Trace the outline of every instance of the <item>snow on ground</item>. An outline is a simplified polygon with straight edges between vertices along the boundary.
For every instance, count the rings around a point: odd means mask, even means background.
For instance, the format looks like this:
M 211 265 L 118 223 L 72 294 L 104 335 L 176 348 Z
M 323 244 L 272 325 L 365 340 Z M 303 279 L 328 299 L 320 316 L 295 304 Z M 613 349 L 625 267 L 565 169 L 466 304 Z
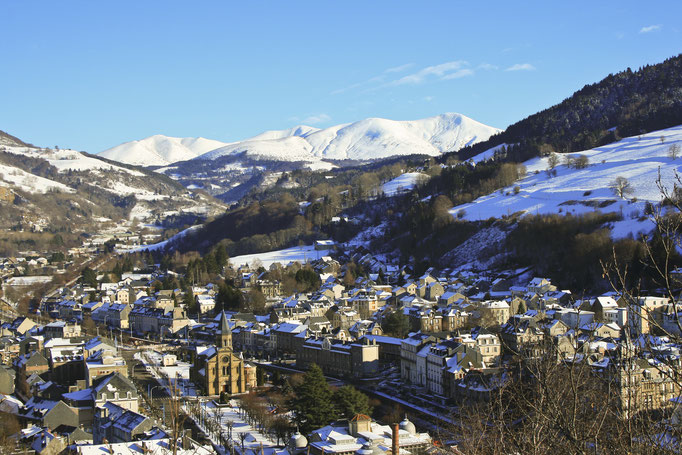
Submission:
M 402 193 L 411 191 L 417 184 L 429 178 L 428 174 L 413 172 L 403 174 L 387 182 L 383 186 L 383 191 L 386 196 L 393 196 Z
M 7 284 L 13 286 L 30 286 L 35 284 L 39 284 L 48 283 L 52 281 L 53 276 L 24 276 L 22 277 L 13 277 L 7 280 Z
M 547 172 L 547 158 L 535 158 L 526 162 L 527 176 L 511 186 L 450 210 L 453 216 L 470 220 L 482 220 L 494 217 L 499 218 L 519 212 L 526 214 L 570 213 L 579 214 L 595 211 L 622 213 L 623 219 L 612 226 L 612 235 L 617 238 L 640 232 L 648 232 L 653 226 L 649 220 L 642 216 L 646 202 L 659 202 L 662 198 L 656 183 L 660 168 L 661 180 L 666 188 L 672 188 L 674 181 L 674 172 L 682 170 L 682 157 L 673 161 L 668 155 L 669 147 L 674 144 L 682 146 L 682 125 L 664 130 L 624 139 L 615 143 L 573 154 L 571 156 L 585 155 L 591 164 L 585 169 L 569 169 L 563 163 L 556 167 L 557 175 L 551 178 Z M 617 177 L 625 177 L 632 187 L 632 193 L 624 198 L 619 198 L 611 187 Z M 518 185 L 518 193 L 513 189 Z M 565 156 L 559 155 L 562 161 Z
M 75 190 L 61 183 L 38 176 L 24 171 L 18 168 L 0 164 L 0 186 L 5 186 L 2 182 L 11 184 L 20 189 L 29 193 L 38 193 L 43 194 L 52 191 L 56 191 L 70 193 L 75 193 Z
M 388 226 L 388 222 L 383 222 L 376 226 L 371 226 L 362 231 L 352 239 L 345 244 L 347 248 L 358 247 L 360 246 L 369 247 L 371 241 L 376 238 L 383 236 Z
M 201 225 L 196 225 L 179 232 L 167 240 L 155 244 L 149 245 L 142 245 L 133 249 L 117 251 L 122 253 L 127 252 L 131 253 L 146 250 L 153 251 L 165 248 L 167 244 L 181 238 L 190 233 L 195 231 L 201 227 Z
M 324 256 L 329 255 L 329 250 L 316 251 L 313 245 L 308 246 L 301 246 L 263 253 L 251 254 L 239 256 L 230 259 L 230 263 L 236 267 L 246 264 L 252 264 L 257 258 L 262 264 L 264 268 L 269 268 L 271 264 L 278 262 L 285 266 L 288 262 L 297 261 L 303 263 L 309 260 L 316 260 Z
M 143 173 L 120 167 L 86 155 L 78 151 L 67 149 L 43 149 L 20 147 L 8 147 L 7 150 L 11 153 L 19 154 L 47 160 L 51 165 L 55 167 L 61 172 L 65 172 L 69 170 L 79 171 L 90 170 L 113 170 L 127 173 L 139 177 L 144 177 Z
M 212 401 L 204 401 L 200 402 L 200 406 L 204 408 L 205 415 L 219 417 L 221 426 L 221 431 L 225 436 L 229 435 L 228 425 L 231 425 L 231 434 L 234 447 L 236 453 L 241 453 L 242 444 L 243 444 L 245 454 L 251 453 L 263 455 L 274 455 L 281 452 L 281 448 L 277 448 L 277 442 L 268 435 L 262 433 L 247 422 L 242 415 L 239 406 L 239 400 L 232 399 L 227 406 L 225 405 L 218 406 Z M 210 434 L 203 426 L 203 422 L 197 422 L 205 433 Z M 242 442 L 241 434 L 245 434 Z
M 491 148 L 471 158 L 471 159 L 474 163 L 478 163 L 484 161 L 486 161 L 490 159 L 494 156 L 495 152 L 501 149 L 507 145 L 503 143 L 497 146 Z
M 477 270 L 488 270 L 500 257 L 500 252 L 505 251 L 504 244 L 508 233 L 496 226 L 492 226 L 481 229 L 475 234 L 463 243 L 445 254 L 442 259 L 452 267 L 458 267 L 466 265 L 466 268 Z
M 325 159 L 357 159 L 361 160 L 376 159 L 399 155 L 423 154 L 433 156 L 437 156 L 446 151 L 458 150 L 467 145 L 486 140 L 493 134 L 500 132 L 497 128 L 490 127 L 457 113 L 448 113 L 437 116 L 413 121 L 399 121 L 377 118 L 364 119 L 353 123 L 337 125 L 321 130 L 301 127 L 283 131 L 269 132 L 244 141 L 233 143 L 200 156 L 199 159 L 213 159 L 227 155 L 233 155 L 246 152 L 247 155 L 287 161 L 298 161 L 313 162 Z
M 167 165 L 179 161 L 189 160 L 197 156 L 226 145 L 228 143 L 202 138 L 179 138 L 155 135 L 141 140 L 128 142 L 106 150 L 100 153 L 102 157 L 118 161 L 142 166 Z
M 339 167 L 329 162 L 323 161 L 319 161 L 317 162 L 309 162 L 304 165 L 309 169 L 313 171 L 326 171 L 334 169 Z
M 130 220 L 138 219 L 139 220 L 146 220 L 152 216 L 152 212 L 150 208 L 146 204 L 142 203 L 137 203 L 131 210 L 129 217 Z
M 173 366 L 162 366 L 162 354 L 152 350 L 148 350 L 143 352 L 138 352 L 133 355 L 135 359 L 141 361 L 149 372 L 156 380 L 159 384 L 167 389 L 173 383 L 181 392 L 183 396 L 197 396 L 197 392 L 196 387 L 189 379 L 191 364 L 186 362 L 179 361 Z

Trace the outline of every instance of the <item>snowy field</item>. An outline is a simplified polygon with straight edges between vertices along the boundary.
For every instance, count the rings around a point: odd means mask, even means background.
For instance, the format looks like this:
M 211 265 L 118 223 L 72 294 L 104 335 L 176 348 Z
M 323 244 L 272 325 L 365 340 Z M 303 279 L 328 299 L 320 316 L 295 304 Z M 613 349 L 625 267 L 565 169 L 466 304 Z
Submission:
M 316 260 L 324 256 L 329 255 L 330 251 L 326 250 L 317 251 L 311 244 L 310 246 L 302 246 L 262 253 L 244 255 L 230 258 L 230 262 L 233 266 L 238 267 L 246 264 L 251 265 L 257 259 L 262 263 L 263 267 L 268 268 L 274 263 L 278 262 L 284 265 L 296 261 L 303 263 L 310 260 Z
M 167 244 L 185 236 L 190 233 L 200 228 L 202 225 L 197 225 L 184 230 L 176 234 L 167 240 L 155 244 L 149 245 L 142 245 L 133 249 L 117 251 L 117 252 L 122 253 L 127 252 L 129 253 L 142 251 L 146 250 L 153 251 L 165 248 Z
M 25 276 L 23 277 L 14 277 L 9 279 L 6 284 L 13 286 L 30 286 L 36 284 L 42 284 L 51 282 L 53 278 L 52 276 Z
M 483 220 L 493 217 L 499 218 L 519 212 L 526 214 L 538 214 L 561 213 L 581 214 L 597 210 L 622 213 L 624 219 L 612 225 L 612 234 L 614 238 L 650 231 L 653 225 L 643 214 L 646 202 L 659 202 L 662 198 L 656 183 L 660 169 L 661 180 L 666 188 L 671 189 L 674 183 L 674 173 L 682 169 L 682 157 L 673 160 L 668 155 L 669 147 L 675 143 L 682 148 L 682 125 L 664 130 L 624 139 L 612 144 L 572 154 L 572 156 L 584 155 L 590 160 L 587 169 L 569 169 L 563 162 L 564 156 L 559 154 L 560 164 L 556 167 L 557 175 L 552 177 L 546 172 L 548 167 L 547 158 L 536 158 L 526 162 L 527 176 L 513 185 L 469 203 L 450 209 L 453 216 L 471 220 Z M 633 190 L 622 199 L 611 189 L 616 177 L 625 177 Z M 514 186 L 519 186 L 516 195 Z
M 421 181 L 428 179 L 428 175 L 422 173 L 415 172 L 411 173 L 406 173 L 401 175 L 390 181 L 385 183 L 382 188 L 383 191 L 386 196 L 392 196 L 410 191 Z
M 0 164 L 0 186 L 6 186 L 1 183 L 4 182 L 13 185 L 26 192 L 33 193 L 44 194 L 51 191 L 55 191 L 74 194 L 75 190 L 61 183 L 51 180 L 26 172 L 21 169 L 14 167 Z

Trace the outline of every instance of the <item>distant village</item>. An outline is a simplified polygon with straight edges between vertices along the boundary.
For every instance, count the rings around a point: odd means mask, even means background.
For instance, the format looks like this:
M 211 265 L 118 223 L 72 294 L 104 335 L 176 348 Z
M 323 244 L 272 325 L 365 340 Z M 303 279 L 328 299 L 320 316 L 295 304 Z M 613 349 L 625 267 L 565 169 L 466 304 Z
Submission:
M 5 292 L 2 301 L 0 389 L 0 412 L 17 420 L 20 426 L 11 439 L 18 453 L 55 454 L 145 453 L 336 454 L 349 455 L 429 453 L 440 448 L 427 428 L 419 428 L 405 415 L 399 422 L 380 422 L 361 414 L 302 435 L 292 426 L 284 439 L 250 421 L 241 398 L 272 385 L 274 375 L 304 373 L 315 363 L 328 377 L 354 385 L 381 400 L 394 401 L 422 421 L 437 421 L 442 425 L 462 403 L 486 403 L 522 364 L 550 354 L 559 363 L 584 365 L 597 376 L 609 378 L 623 413 L 673 409 L 672 422 L 681 423 L 679 376 L 682 372 L 679 318 L 668 297 L 650 295 L 634 297 L 616 292 L 588 297 L 555 287 L 549 278 L 533 277 L 527 269 L 495 273 L 431 268 L 416 275 L 411 267 L 391 264 L 361 248 L 351 252 L 337 251 L 297 266 L 309 267 L 320 279 L 320 286 L 311 292 L 283 296 L 282 283 L 267 278 L 267 268 L 224 264 L 242 294 L 257 288 L 266 299 L 264 314 L 216 310 L 217 286 L 212 283 L 190 287 L 197 314 L 189 314 L 183 289 L 155 289 L 154 284 L 174 273 L 153 265 L 121 275 L 120 281 L 109 283 L 101 272 L 94 287 L 76 280 L 43 297 L 30 314 L 19 314 Z M 26 286 L 64 271 L 41 255 L 26 258 L 0 258 L 2 288 Z M 69 252 L 69 256 L 97 257 L 107 239 L 93 239 L 86 246 Z M 132 235 L 112 242 L 120 253 L 149 241 Z M 350 282 L 342 279 L 348 262 L 361 265 L 366 274 Z M 173 406 L 193 424 L 171 429 Z M 291 411 L 273 406 L 268 412 L 290 416 Z M 326 251 L 335 247 L 331 241 L 318 245 Z M 25 276 L 28 270 L 40 270 L 41 276 Z

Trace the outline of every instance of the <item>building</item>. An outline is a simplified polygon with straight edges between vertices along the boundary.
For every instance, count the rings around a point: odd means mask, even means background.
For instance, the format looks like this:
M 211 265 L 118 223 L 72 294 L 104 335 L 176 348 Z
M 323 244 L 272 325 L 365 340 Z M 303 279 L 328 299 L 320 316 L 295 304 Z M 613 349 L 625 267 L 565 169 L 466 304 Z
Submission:
M 144 306 L 135 306 L 130 312 L 128 317 L 130 326 L 134 333 L 142 335 L 148 334 L 157 337 L 162 338 L 171 336 L 189 324 L 190 322 L 183 308 L 175 307 L 168 311 L 162 308 L 152 308 Z
M 510 307 L 508 302 L 499 300 L 501 301 L 486 301 L 481 303 L 480 310 L 482 314 L 482 318 L 490 325 L 502 325 L 506 323 L 510 316 Z
M 219 329 L 216 335 L 216 345 L 209 347 L 197 347 L 193 354 L 193 366 L 190 370 L 190 380 L 203 389 L 205 394 L 213 396 L 225 393 L 231 395 L 246 392 L 247 388 L 254 386 L 256 384 L 248 384 L 243 359 L 235 354 L 233 350 L 232 335 L 227 318 L 223 311 L 220 320 Z
M 115 372 L 103 377 L 97 378 L 92 386 L 88 388 L 67 393 L 63 395 L 69 406 L 77 412 L 79 424 L 90 427 L 94 420 L 95 408 L 104 406 L 106 402 L 111 402 L 123 408 L 130 410 L 134 412 L 138 412 L 138 393 L 134 384 L 126 377 L 117 372 Z
M 318 365 L 325 374 L 341 377 L 366 378 L 376 375 L 379 370 L 379 347 L 374 340 L 364 338 L 357 342 L 346 342 L 326 337 L 312 337 L 304 340 L 296 356 L 296 364 L 298 368 L 307 369 L 314 363 Z
M 44 326 L 44 334 L 45 338 L 49 339 L 56 338 L 70 338 L 77 337 L 81 336 L 81 326 L 77 323 L 68 323 L 64 321 L 54 321 Z
M 346 423 L 336 423 L 313 431 L 310 436 L 309 449 L 310 455 L 364 455 L 397 454 L 404 451 L 414 455 L 424 454 L 432 445 L 431 437 L 426 433 L 418 433 L 414 424 L 406 418 L 400 423 L 393 426 L 378 424 L 366 415 L 358 414 Z
M 424 365 L 422 366 L 418 360 L 419 354 L 425 347 L 428 351 L 430 345 L 436 340 L 434 337 L 422 334 L 416 334 L 402 340 L 400 353 L 401 357 L 401 379 L 407 384 L 424 385 L 426 380 L 426 363 L 425 365 L 426 354 L 424 354 Z
M 148 417 L 120 406 L 112 402 L 107 402 L 96 409 L 92 426 L 94 444 L 129 442 L 135 440 L 139 436 L 151 430 L 154 425 L 153 420 Z

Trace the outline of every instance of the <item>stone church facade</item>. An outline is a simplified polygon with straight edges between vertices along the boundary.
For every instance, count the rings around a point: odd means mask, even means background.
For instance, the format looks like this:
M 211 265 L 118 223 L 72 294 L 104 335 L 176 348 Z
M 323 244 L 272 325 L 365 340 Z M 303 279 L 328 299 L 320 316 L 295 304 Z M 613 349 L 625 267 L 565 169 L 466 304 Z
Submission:
M 216 334 L 216 345 L 209 347 L 197 347 L 193 355 L 193 366 L 190 372 L 190 378 L 193 382 L 201 387 L 206 395 L 219 395 L 224 392 L 230 395 L 247 392 L 247 380 L 243 357 L 234 354 L 232 340 L 232 334 L 225 314 L 223 313 L 220 320 L 219 329 Z

